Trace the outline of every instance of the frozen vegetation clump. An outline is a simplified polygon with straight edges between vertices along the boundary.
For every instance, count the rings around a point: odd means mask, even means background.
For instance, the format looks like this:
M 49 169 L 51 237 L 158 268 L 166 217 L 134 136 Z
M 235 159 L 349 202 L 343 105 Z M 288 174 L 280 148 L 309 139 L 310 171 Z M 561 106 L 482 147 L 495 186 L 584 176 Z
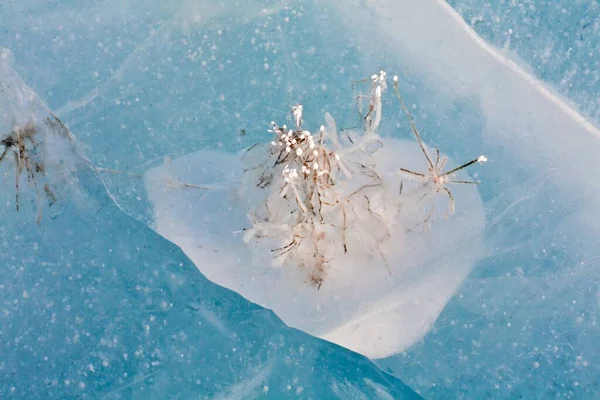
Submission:
M 455 190 L 450 184 L 471 179 L 463 170 L 467 166 L 449 159 L 444 167 L 440 151 L 437 163 L 428 154 L 437 155 L 425 146 L 417 129 L 406 123 L 398 129 L 411 136 L 403 140 L 398 133 L 388 131 L 384 111 L 403 112 L 398 102 L 399 88 L 393 88 L 385 73 L 379 73 L 355 86 L 359 123 L 357 128 L 337 129 L 334 118 L 326 113 L 323 124 L 312 125 L 300 105 L 292 106 L 290 122 L 276 121 L 270 127 L 269 138 L 238 153 L 206 149 L 187 154 L 144 173 L 146 190 L 153 207 L 154 226 L 159 233 L 180 246 L 208 279 L 239 293 L 251 301 L 271 309 L 289 325 L 373 358 L 384 357 L 404 350 L 417 341 L 428 331 L 448 300 L 482 254 L 485 213 L 475 184 L 465 184 Z M 188 183 L 211 190 L 166 190 L 165 180 Z M 455 214 L 447 213 L 449 196 L 445 189 L 450 188 L 457 205 Z
M 0 84 L 0 92 L 4 94 L 0 100 L 0 135 L 0 166 L 4 166 L 6 177 L 14 168 L 14 208 L 19 212 L 26 203 L 32 202 L 37 210 L 37 224 L 41 224 L 44 208 L 53 206 L 57 201 L 57 188 L 69 179 L 74 167 L 72 153 L 76 151 L 75 142 L 70 132 L 57 116 L 34 101 L 38 97 L 28 88 L 24 88 L 23 93 L 19 93 L 10 85 L 19 79 L 10 66 L 14 63 L 12 53 L 4 49 L 0 49 L 0 73 L 4 78 Z M 24 184 L 34 190 L 24 192 Z M 24 102 L 29 107 L 23 107 Z
M 0 143 L 3 147 L 0 154 L 0 163 L 10 163 L 11 159 L 14 169 L 15 207 L 18 212 L 21 208 L 21 191 L 22 181 L 26 180 L 27 184 L 34 189 L 37 212 L 37 223 L 40 224 L 45 206 L 51 207 L 57 200 L 53 183 L 48 178 L 47 168 L 62 168 L 47 151 L 47 136 L 46 131 L 50 132 L 57 137 L 55 140 L 67 142 L 73 144 L 71 134 L 64 124 L 54 114 L 50 113 L 40 124 L 33 118 L 26 123 L 20 125 L 13 121 L 11 131 L 1 139 Z
M 371 81 L 367 94 L 357 94 L 357 104 L 363 125 L 362 131 L 347 131 L 339 136 L 333 116 L 326 114 L 327 126 L 321 126 L 316 133 L 304 128 L 301 103 L 292 107 L 293 128 L 272 122 L 270 131 L 275 136 L 271 144 L 257 144 L 248 149 L 242 157 L 246 167 L 243 177 L 243 188 L 255 194 L 250 197 L 259 199 L 248 214 L 253 226 L 245 230 L 244 242 L 256 244 L 259 252 L 271 252 L 276 265 L 294 265 L 305 271 L 308 283 L 320 288 L 326 277 L 331 261 L 338 255 L 355 251 L 372 253 L 391 275 L 386 255 L 393 228 L 400 222 L 407 232 L 421 223 L 413 224 L 413 215 L 427 215 L 421 222 L 430 223 L 436 202 L 429 204 L 423 200 L 431 194 L 442 193 L 448 196 L 450 203 L 450 214 L 454 212 L 454 197 L 446 185 L 454 183 L 478 184 L 477 181 L 454 179 L 455 173 L 475 163 L 488 161 L 484 155 L 443 173 L 447 159 L 441 156 L 439 149 L 435 149 L 435 159 L 431 159 L 398 89 L 398 78 L 394 76 L 394 89 L 428 165 L 428 173 L 422 173 L 403 168 L 395 172 L 391 180 L 383 177 L 384 173 L 375 159 L 376 155 L 385 145 L 378 133 L 382 118 L 382 96 L 387 88 L 385 71 L 381 72 L 362 82 Z M 403 177 L 415 182 L 411 187 L 405 187 Z M 403 217 L 407 212 L 411 218 Z
M 28 183 L 34 187 L 39 197 L 40 195 L 40 190 L 37 177 L 44 174 L 45 169 L 44 164 L 41 160 L 36 160 L 35 153 L 37 149 L 36 137 L 37 129 L 34 123 L 31 122 L 23 127 L 14 126 L 11 132 L 0 141 L 4 149 L 0 157 L 0 163 L 9 154 L 13 156 L 15 172 L 15 200 L 16 210 L 18 211 L 20 207 L 20 184 L 22 172 L 26 173 Z M 51 205 L 56 201 L 55 195 L 47 183 L 43 185 L 43 190 Z M 38 212 L 38 224 L 41 220 L 41 207 Z

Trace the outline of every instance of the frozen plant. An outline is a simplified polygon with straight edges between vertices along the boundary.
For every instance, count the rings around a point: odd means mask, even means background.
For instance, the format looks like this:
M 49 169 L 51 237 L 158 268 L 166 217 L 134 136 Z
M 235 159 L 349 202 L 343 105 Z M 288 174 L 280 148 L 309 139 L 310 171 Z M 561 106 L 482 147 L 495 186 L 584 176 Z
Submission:
M 302 129 L 302 105 L 298 104 L 292 108 L 295 129 L 288 130 L 286 126 L 280 127 L 272 121 L 271 131 L 276 136 L 270 147 L 269 166 L 261 171 L 256 186 L 260 188 L 266 188 L 276 182 L 275 196 L 266 199 L 264 206 L 252 211 L 253 228 L 246 232 L 245 240 L 250 242 L 251 238 L 272 235 L 276 237 L 283 234 L 290 239 L 283 246 L 271 249 L 275 258 L 283 263 L 293 258 L 302 268 L 308 269 L 310 282 L 320 287 L 327 267 L 327 260 L 324 255 L 325 249 L 329 247 L 328 238 L 332 225 L 325 223 L 327 212 L 324 207 L 337 205 L 341 200 L 334 189 L 335 181 L 334 170 L 347 170 L 338 155 L 325 146 L 325 127 L 321 128 L 315 137 L 310 131 Z M 342 221 L 341 230 L 345 230 L 345 222 Z M 342 204 L 343 212 L 345 216 L 345 208 Z
M 244 173 L 247 199 L 258 199 L 251 207 L 249 215 L 253 227 L 245 230 L 244 241 L 266 247 L 279 266 L 293 264 L 307 272 L 309 282 L 320 289 L 332 260 L 336 258 L 336 267 L 344 263 L 337 258 L 356 249 L 356 256 L 368 250 L 379 256 L 390 272 L 384 251 L 400 213 L 412 215 L 416 210 L 404 206 L 417 206 L 424 197 L 432 193 L 446 193 L 450 202 L 450 213 L 454 212 L 454 197 L 446 185 L 459 183 L 474 184 L 479 182 L 454 179 L 455 173 L 475 163 L 486 163 L 487 157 L 481 156 L 444 173 L 447 157 L 442 157 L 437 147 L 435 160 L 429 155 L 398 89 L 398 78 L 394 76 L 394 89 L 428 165 L 428 173 L 421 173 L 400 167 L 401 172 L 423 183 L 416 192 L 403 193 L 403 182 L 386 182 L 381 174 L 391 175 L 385 170 L 381 169 L 374 153 L 385 145 L 378 132 L 382 117 L 382 95 L 387 88 L 385 71 L 362 81 L 371 83 L 366 95 L 357 95 L 357 105 L 363 126 L 362 132 L 349 132 L 339 137 L 334 119 L 327 113 L 325 117 L 327 128 L 322 125 L 315 135 L 303 127 L 303 106 L 297 103 L 291 110 L 293 129 L 272 122 L 270 132 L 276 137 L 268 146 L 257 144 L 247 150 L 242 157 L 248 167 Z M 393 188 L 398 183 L 399 190 Z
M 381 70 L 379 74 L 374 74 L 368 79 L 357 82 L 358 83 L 370 82 L 371 84 L 367 95 L 360 94 L 356 97 L 358 112 L 363 122 L 363 134 L 357 141 L 353 141 L 349 136 L 350 145 L 343 150 L 344 154 L 352 153 L 360 150 L 364 150 L 369 145 L 374 142 L 380 142 L 380 138 L 377 131 L 381 122 L 382 114 L 382 94 L 387 88 L 387 81 L 386 83 L 387 73 Z M 366 99 L 368 104 L 366 113 L 363 117 L 363 103 Z
M 272 122 L 270 131 L 275 137 L 267 149 L 260 145 L 252 146 L 244 156 L 246 160 L 256 154 L 260 162 L 245 171 L 255 189 L 266 189 L 266 196 L 249 213 L 253 226 L 243 236 L 246 243 L 255 240 L 269 238 L 272 244 L 270 251 L 279 265 L 293 263 L 307 272 L 309 283 L 321 287 L 331 260 L 336 254 L 348 252 L 347 230 L 352 226 L 353 231 L 361 231 L 367 245 L 375 249 L 385 263 L 385 258 L 379 248 L 380 244 L 389 237 L 387 222 L 371 206 L 371 199 L 382 186 L 382 178 L 369 166 L 366 151 L 379 137 L 376 132 L 381 120 L 381 95 L 385 87 L 385 71 L 371 77 L 371 87 L 369 91 L 369 110 L 364 119 L 364 133 L 354 140 L 348 138 L 348 146 L 343 147 L 339 140 L 333 119 L 330 115 L 326 116 L 328 128 L 321 126 L 316 135 L 303 128 L 303 109 L 301 104 L 295 105 L 291 111 L 294 126 L 292 130 Z M 347 157 L 356 168 L 353 172 L 343 160 Z
M 38 126 L 33 120 L 23 126 L 13 126 L 11 132 L 4 137 L 0 142 L 4 148 L 0 156 L 0 162 L 7 160 L 12 155 L 15 171 L 15 188 L 16 190 L 15 201 L 17 211 L 20 211 L 20 185 L 22 173 L 26 173 L 28 184 L 34 188 L 36 192 L 38 213 L 37 222 L 39 224 L 41 220 L 43 207 L 42 202 L 44 197 L 47 199 L 50 206 L 56 202 L 56 196 L 48 183 L 41 184 L 37 181 L 45 176 L 46 172 L 46 167 L 43 158 L 40 154 L 39 145 L 37 141 L 38 131 Z M 55 130 L 62 136 L 70 138 L 70 134 L 68 130 L 60 120 L 52 114 L 44 120 L 45 127 Z
M 451 191 L 446 185 L 451 184 L 479 184 L 479 181 L 463 180 L 458 180 L 453 178 L 455 173 L 468 167 L 476 163 L 483 164 L 487 162 L 487 157 L 482 155 L 448 171 L 444 172 L 443 170 L 447 162 L 447 157 L 441 157 L 439 148 L 435 147 L 435 162 L 427 151 L 409 111 L 405 104 L 400 92 L 398 82 L 398 77 L 394 75 L 394 90 L 400 102 L 402 108 L 407 117 L 413 133 L 427 161 L 428 167 L 427 173 L 416 172 L 405 168 L 400 168 L 400 171 L 407 174 L 412 177 L 422 181 L 427 185 L 431 185 L 431 188 L 434 193 L 445 193 L 449 199 L 449 213 L 453 214 L 455 210 L 455 201 Z M 428 192 L 426 191 L 421 197 L 427 196 Z

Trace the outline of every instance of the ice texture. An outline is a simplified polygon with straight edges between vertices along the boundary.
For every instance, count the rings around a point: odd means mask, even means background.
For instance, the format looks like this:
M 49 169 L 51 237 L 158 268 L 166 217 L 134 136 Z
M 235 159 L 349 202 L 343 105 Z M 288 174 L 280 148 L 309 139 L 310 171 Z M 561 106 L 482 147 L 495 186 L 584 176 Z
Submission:
M 481 2 L 477 0 L 450 0 L 449 2 L 460 14 L 483 38 L 499 48 L 506 57 L 515 59 L 520 65 L 545 81 L 558 92 L 570 99 L 575 107 L 591 118 L 596 124 L 600 123 L 600 43 L 600 3 L 595 0 L 557 1 L 550 2 L 537 0 Z
M 13 69 L 13 57 L 9 50 L 0 49 L 0 128 L 4 134 L 31 123 L 35 126 L 35 149 L 28 143 L 29 161 L 45 165 L 45 171 L 36 171 L 37 183 L 45 182 L 53 188 L 57 200 L 51 206 L 39 200 L 34 185 L 21 175 L 21 211 L 15 211 L 14 179 L 6 179 L 1 189 L 2 244 L 0 280 L 0 398 L 39 399 L 95 398 L 112 399 L 222 398 L 233 399 L 264 398 L 421 398 L 398 379 L 381 371 L 369 360 L 347 350 L 287 327 L 272 313 L 205 279 L 180 249 L 120 210 L 108 194 L 102 181 L 90 164 L 81 154 L 73 137 L 60 124 L 51 124 L 53 115 Z M 13 148 L 9 149 L 1 168 L 12 178 L 14 173 Z M 44 210 L 38 225 L 36 204 Z
M 497 49 L 505 44 L 489 35 L 492 45 L 479 38 L 447 3 L 437 0 L 240 2 L 235 8 L 216 1 L 143 2 L 138 0 L 61 4 L 54 8 L 34 0 L 0 4 L 0 43 L 15 50 L 23 78 L 49 101 L 50 106 L 76 132 L 85 153 L 95 165 L 141 174 L 162 164 L 165 155 L 175 159 L 196 151 L 220 151 L 232 154 L 256 142 L 265 142 L 265 123 L 286 118 L 291 103 L 303 102 L 307 120 L 320 121 L 327 110 L 341 127 L 351 127 L 357 122 L 349 82 L 383 68 L 398 74 L 425 142 L 440 146 L 453 160 L 484 152 L 491 160 L 477 177 L 483 182 L 479 189 L 485 212 L 485 253 L 453 295 L 425 338 L 400 354 L 377 362 L 431 398 L 597 398 L 600 358 L 598 318 L 600 303 L 600 281 L 597 239 L 600 233 L 597 205 L 600 201 L 599 129 L 554 92 L 567 71 L 579 70 L 559 90 L 589 115 L 594 115 L 597 22 L 578 32 L 585 37 L 579 56 L 590 63 L 575 62 L 556 47 L 537 45 L 555 37 L 568 25 L 576 36 L 579 21 L 568 20 L 569 11 L 583 1 L 535 2 L 532 19 L 542 21 L 549 7 L 560 3 L 567 11 L 559 24 L 546 20 L 550 34 L 539 24 L 519 27 L 519 37 L 532 37 L 526 49 L 538 48 L 540 58 L 549 55 L 546 72 L 524 51 L 514 48 L 521 59 Z M 124 174 L 103 176 L 118 205 L 143 222 L 153 226 L 153 210 L 141 179 Z M 385 133 L 395 138 L 410 139 L 410 130 L 399 114 L 385 123 Z M 590 103 L 584 102 L 574 90 L 582 86 L 591 95 Z M 446 289 L 445 281 L 427 289 L 435 294 Z M 469 2 L 480 12 L 489 2 Z M 497 6 L 528 4 L 532 2 L 499 2 Z M 500 27 L 511 16 L 502 10 Z M 19 250 L 4 252 L 21 260 Z M 9 192 L 5 201 L 14 201 L 14 192 Z M 461 256 L 459 249 L 444 256 Z

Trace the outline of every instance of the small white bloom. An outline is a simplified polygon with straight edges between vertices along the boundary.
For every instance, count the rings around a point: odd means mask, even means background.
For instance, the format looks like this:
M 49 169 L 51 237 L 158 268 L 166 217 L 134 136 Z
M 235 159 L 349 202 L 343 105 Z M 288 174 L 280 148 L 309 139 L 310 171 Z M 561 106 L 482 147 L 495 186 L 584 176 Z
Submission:
M 316 150 L 314 150 L 313 153 L 314 156 L 318 156 L 318 151 Z
M 297 156 L 301 156 L 303 154 L 303 150 L 301 148 L 297 148 L 296 151 Z
M 477 162 L 481 164 L 485 164 L 488 160 L 486 156 L 482 155 L 478 157 Z
M 287 153 L 291 152 L 291 147 L 289 146 L 286 147 L 286 152 L 289 152 Z
M 313 169 L 316 170 L 318 170 L 319 166 L 318 163 L 315 162 L 313 165 Z

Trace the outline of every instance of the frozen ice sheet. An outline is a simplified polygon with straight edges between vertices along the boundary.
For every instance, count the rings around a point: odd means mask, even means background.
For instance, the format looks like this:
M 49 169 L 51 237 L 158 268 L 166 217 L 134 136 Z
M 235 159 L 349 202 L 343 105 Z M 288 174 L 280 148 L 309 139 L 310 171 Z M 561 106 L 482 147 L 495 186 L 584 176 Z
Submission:
M 180 9 L 200 17 L 213 2 L 200 3 L 190 12 L 186 2 L 169 2 L 169 9 L 135 7 L 113 8 L 110 15 L 127 15 L 127 19 L 95 19 L 97 7 L 104 16 L 103 3 L 83 4 L 72 19 L 48 9 L 47 3 L 30 2 L 30 13 L 16 13 L 2 20 L 11 28 L 3 32 L 0 40 L 11 45 L 23 61 L 19 68 L 37 90 L 52 99 L 53 109 L 64 109 L 64 118 L 78 135 L 95 165 L 141 173 L 159 164 L 167 153 L 174 159 L 193 150 L 221 148 L 230 153 L 264 139 L 264 122 L 283 117 L 292 103 L 300 100 L 314 121 L 329 110 L 341 126 L 354 124 L 349 82 L 383 68 L 398 73 L 426 142 L 438 145 L 454 159 L 484 152 L 491 161 L 479 175 L 483 182 L 480 191 L 485 211 L 487 252 L 453 296 L 425 339 L 403 354 L 380 362 L 432 397 L 564 397 L 595 398 L 600 352 L 593 341 L 598 337 L 598 254 L 596 240 L 600 231 L 596 209 L 599 199 L 598 130 L 539 81 L 481 41 L 443 1 L 389 1 L 282 2 L 283 8 L 266 15 L 241 8 L 224 9 L 216 18 L 201 19 L 188 30 L 180 20 Z M 153 214 L 142 182 L 118 175 L 105 178 L 113 196 L 125 210 L 149 224 Z M 385 127 L 391 136 L 407 138 L 411 133 L 400 117 Z M 100 94 L 90 102 L 86 96 L 97 87 Z M 78 16 L 91 16 L 82 24 Z M 264 8 L 278 7 L 269 1 Z

